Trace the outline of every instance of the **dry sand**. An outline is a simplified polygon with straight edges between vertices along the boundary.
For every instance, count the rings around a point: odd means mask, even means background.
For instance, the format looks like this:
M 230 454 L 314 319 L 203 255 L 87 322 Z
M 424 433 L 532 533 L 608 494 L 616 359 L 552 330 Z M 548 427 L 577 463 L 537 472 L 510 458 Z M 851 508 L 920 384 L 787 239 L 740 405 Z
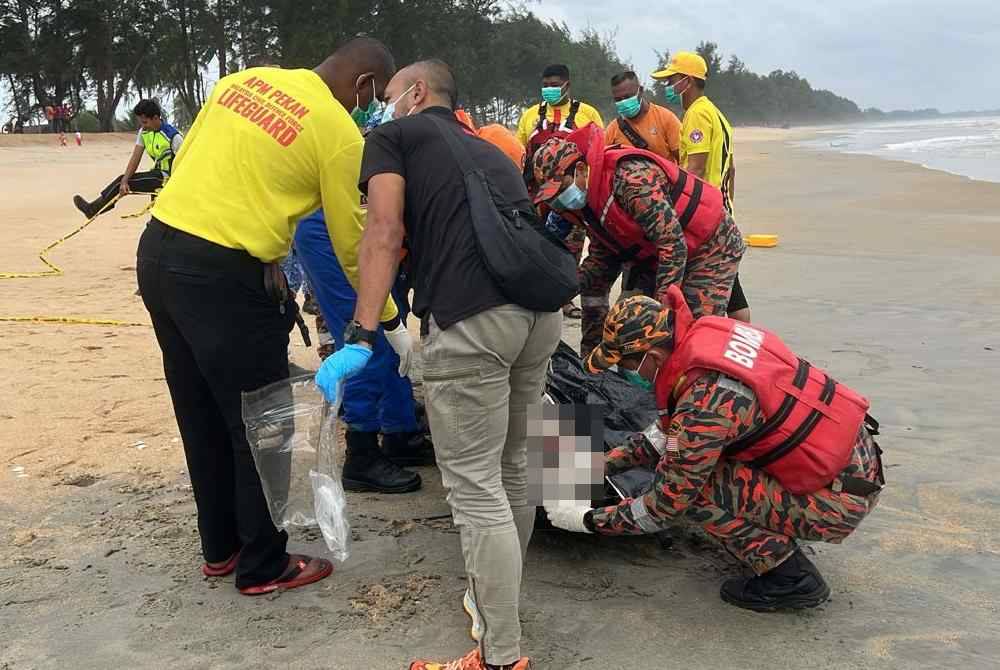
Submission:
M 889 485 L 876 512 L 844 546 L 815 545 L 816 560 L 833 588 L 833 600 L 814 612 L 758 615 L 728 607 L 717 596 L 718 583 L 733 565 L 721 552 L 686 538 L 664 550 L 652 538 L 613 539 L 540 532 L 529 551 L 522 612 L 525 648 L 545 670 L 601 668 L 992 668 L 1000 665 L 1000 490 L 996 399 L 1000 394 L 1000 186 L 867 157 L 805 152 L 785 145 L 797 132 L 738 130 L 737 219 L 745 232 L 779 233 L 781 247 L 750 252 L 741 272 L 757 321 L 782 333 L 795 349 L 870 396 L 882 426 Z M 403 668 L 414 655 L 448 656 L 470 648 L 460 601 L 464 587 L 457 534 L 449 523 L 437 470 L 424 468 L 425 490 L 405 497 L 350 495 L 355 540 L 352 559 L 318 585 L 268 598 L 239 597 L 230 579 L 203 580 L 189 484 L 153 335 L 148 328 L 0 323 L 0 668 Z M 83 147 L 58 148 L 54 137 L 2 137 L 0 141 L 0 272 L 40 270 L 36 250 L 83 222 L 69 201 L 73 193 L 93 194 L 124 167 L 132 136 L 87 136 Z M 144 220 L 107 216 L 52 254 L 65 277 L 0 281 L 0 316 L 77 316 L 149 322 L 134 289 L 134 247 Z M 315 532 L 293 534 L 292 547 L 319 550 Z M 295 337 L 294 360 L 305 366 L 317 362 Z M 139 210 L 144 200 L 133 196 L 119 206 L 119 214 Z M 580 330 L 571 323 L 565 334 L 575 344 Z

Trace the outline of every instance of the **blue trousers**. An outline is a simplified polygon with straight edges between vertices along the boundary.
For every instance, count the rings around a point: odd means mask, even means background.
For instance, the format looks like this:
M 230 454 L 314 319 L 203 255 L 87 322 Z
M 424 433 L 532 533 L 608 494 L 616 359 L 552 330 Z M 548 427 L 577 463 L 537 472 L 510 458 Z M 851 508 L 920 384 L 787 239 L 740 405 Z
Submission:
M 388 433 L 417 431 L 417 424 L 412 386 L 408 377 L 399 377 L 398 372 L 399 359 L 380 328 L 371 359 L 363 369 L 345 382 L 342 410 L 345 423 L 353 431 Z M 343 333 L 346 326 L 353 318 L 357 296 L 343 271 L 333 250 L 322 208 L 299 222 L 294 242 L 298 258 L 320 310 L 338 349 L 343 346 Z M 402 311 L 407 301 L 397 299 L 404 321 L 407 314 Z

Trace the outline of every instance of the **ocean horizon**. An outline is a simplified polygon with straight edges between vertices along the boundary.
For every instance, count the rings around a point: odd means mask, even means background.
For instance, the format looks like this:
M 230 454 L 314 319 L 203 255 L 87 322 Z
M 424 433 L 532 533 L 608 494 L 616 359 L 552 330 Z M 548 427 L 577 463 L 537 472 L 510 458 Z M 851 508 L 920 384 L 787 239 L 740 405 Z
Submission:
M 1000 183 L 1000 116 L 983 117 L 950 117 L 934 119 L 865 123 L 825 127 L 818 130 L 816 136 L 807 140 L 793 142 L 796 146 L 847 153 L 871 155 L 887 159 L 903 161 L 977 180 Z

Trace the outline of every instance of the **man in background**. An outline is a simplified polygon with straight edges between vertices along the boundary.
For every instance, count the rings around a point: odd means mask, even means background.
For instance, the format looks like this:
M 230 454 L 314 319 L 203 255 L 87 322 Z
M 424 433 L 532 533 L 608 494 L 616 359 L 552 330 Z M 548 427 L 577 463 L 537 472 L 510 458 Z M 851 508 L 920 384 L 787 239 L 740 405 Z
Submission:
M 548 139 L 565 137 L 573 130 L 593 123 L 602 128 L 604 124 L 599 112 L 588 104 L 572 98 L 569 67 L 562 64 L 551 64 L 544 69 L 542 74 L 541 103 L 524 110 L 518 124 L 517 137 L 525 147 L 524 174 L 529 193 L 533 196 L 536 188 L 532 171 L 532 163 L 535 153 Z M 552 221 L 550 226 L 564 229 L 563 242 L 580 263 L 586 232 L 584 228 L 564 221 Z M 563 307 L 563 312 L 567 317 L 579 319 L 583 313 L 572 302 Z
M 684 110 L 680 142 L 680 166 L 684 169 L 723 191 L 726 209 L 732 214 L 735 191 L 735 175 L 732 125 L 705 94 L 707 65 L 703 57 L 691 52 L 677 52 L 666 68 L 651 74 L 654 79 L 666 81 L 665 97 L 669 104 L 681 105 Z M 750 309 L 737 275 L 727 310 L 729 318 L 750 322 Z
M 175 156 L 180 150 L 184 136 L 173 126 L 163 120 L 160 105 L 153 100 L 146 99 L 140 101 L 133 110 L 140 124 L 131 156 L 123 174 L 113 180 L 94 201 L 88 201 L 78 194 L 73 197 L 73 203 L 84 216 L 89 219 L 113 208 L 116 196 L 122 196 L 132 193 L 154 193 L 162 188 L 172 170 Z M 151 170 L 136 172 L 144 153 L 148 154 L 154 163 Z
M 606 144 L 629 146 L 653 152 L 675 163 L 679 163 L 679 155 L 681 122 L 673 112 L 646 99 L 645 92 L 634 71 L 625 71 L 611 78 L 611 93 L 619 116 L 608 124 L 605 134 Z

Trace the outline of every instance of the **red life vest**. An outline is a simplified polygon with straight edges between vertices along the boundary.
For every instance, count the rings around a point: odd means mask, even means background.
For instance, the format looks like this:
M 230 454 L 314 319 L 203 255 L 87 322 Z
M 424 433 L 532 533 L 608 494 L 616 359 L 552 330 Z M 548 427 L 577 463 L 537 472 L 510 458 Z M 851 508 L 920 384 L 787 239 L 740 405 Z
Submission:
M 547 105 L 544 101 L 538 105 L 538 118 L 535 127 L 528 138 L 523 167 L 523 176 L 529 192 L 533 197 L 537 186 L 534 181 L 533 166 L 533 158 L 538 149 L 549 139 L 566 137 L 576 128 L 575 119 L 581 103 L 577 100 L 571 100 L 569 112 L 565 119 L 560 120 L 560 111 L 557 107 L 554 111 L 554 117 L 552 121 L 547 121 Z
M 569 112 L 565 119 L 560 119 L 560 111 L 557 107 L 554 112 L 554 117 L 552 121 L 547 121 L 547 104 L 543 101 L 538 108 L 538 120 L 534 129 L 528 139 L 528 155 L 533 157 L 538 148 L 548 140 L 554 137 L 558 138 L 565 137 L 576 128 L 575 119 L 581 103 L 577 100 L 571 100 Z
M 590 211 L 584 217 L 588 229 L 610 248 L 617 251 L 621 260 L 646 260 L 657 256 L 658 249 L 646 236 L 641 226 L 614 201 L 613 190 L 615 168 L 621 159 L 633 157 L 643 157 L 655 163 L 667 176 L 670 200 L 682 227 L 689 255 L 715 233 L 725 213 L 723 196 L 720 190 L 690 174 L 669 160 L 649 151 L 617 145 L 605 147 L 603 131 L 596 125 L 591 124 L 571 133 L 566 139 L 575 143 L 585 156 L 590 171 L 588 183 L 587 203 Z
M 743 383 L 754 392 L 766 421 L 761 427 L 724 450 L 724 456 L 764 469 L 792 493 L 801 494 L 815 492 L 828 486 L 849 463 L 858 432 L 865 419 L 869 404 L 867 399 L 794 354 L 774 333 L 760 327 L 721 317 L 704 317 L 694 321 L 679 289 L 672 285 L 668 294 L 670 306 L 675 312 L 675 343 L 672 354 L 657 374 L 655 385 L 656 402 L 661 411 L 661 427 L 667 432 L 670 416 L 663 416 L 663 409 L 672 412 L 675 401 L 704 371 L 715 370 Z

